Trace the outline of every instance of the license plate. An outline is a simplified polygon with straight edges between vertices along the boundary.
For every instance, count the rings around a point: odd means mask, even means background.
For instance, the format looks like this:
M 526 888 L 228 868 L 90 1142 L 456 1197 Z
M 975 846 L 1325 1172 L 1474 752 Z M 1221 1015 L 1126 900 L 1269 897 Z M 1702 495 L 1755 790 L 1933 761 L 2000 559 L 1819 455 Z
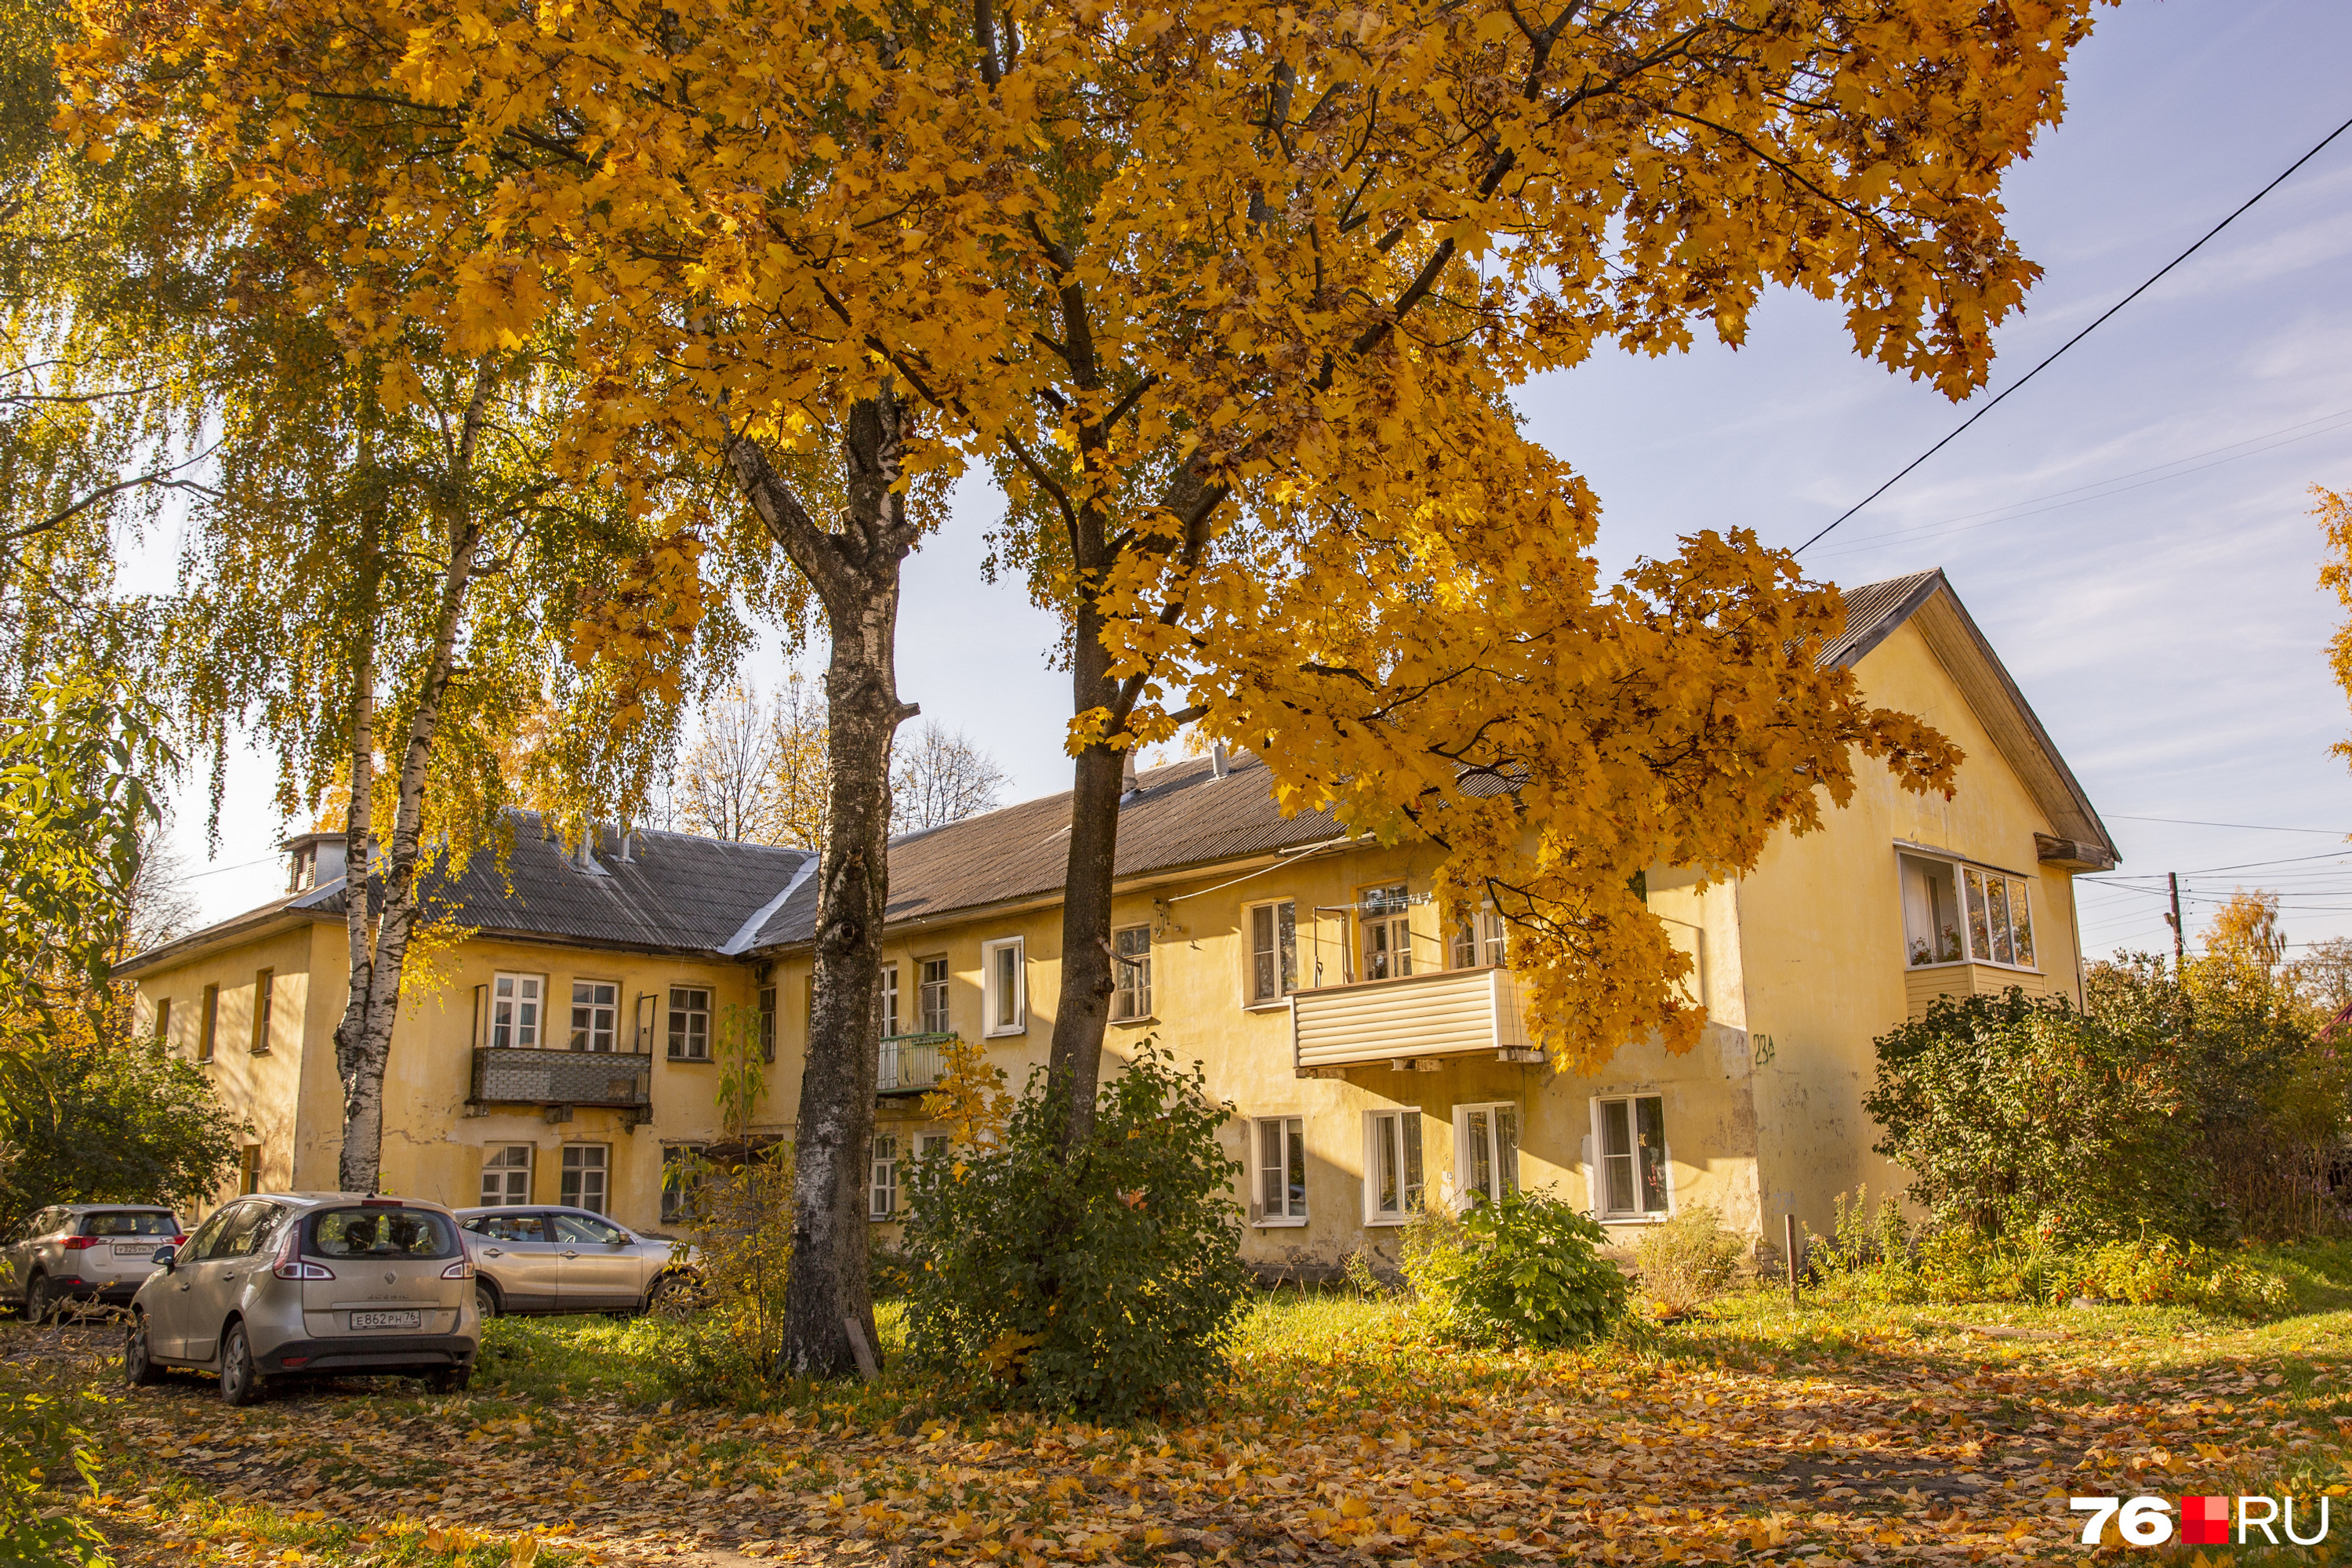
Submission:
M 421 1317 L 417 1310 L 377 1310 L 373 1311 L 353 1311 L 351 1315 L 351 1328 L 355 1331 L 365 1330 L 419 1329 Z
M 111 1247 L 112 1256 L 119 1258 L 151 1258 L 157 1246 L 163 1244 L 128 1244 L 115 1243 Z

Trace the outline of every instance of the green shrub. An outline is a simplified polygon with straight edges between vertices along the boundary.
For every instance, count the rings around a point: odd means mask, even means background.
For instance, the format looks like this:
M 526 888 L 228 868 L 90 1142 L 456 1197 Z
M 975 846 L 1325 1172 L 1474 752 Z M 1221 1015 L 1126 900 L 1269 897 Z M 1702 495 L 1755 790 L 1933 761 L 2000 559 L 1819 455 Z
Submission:
M 948 1376 L 979 1377 L 975 1393 L 1045 1407 L 1122 1416 L 1150 1407 L 1195 1403 L 1228 1373 L 1227 1352 L 1246 1306 L 1249 1279 L 1240 1258 L 1240 1212 L 1232 1193 L 1241 1167 L 1224 1155 L 1217 1137 L 1233 1109 L 1208 1100 L 1200 1067 L 1187 1076 L 1150 1039 L 1121 1075 L 1100 1088 L 1092 1135 L 1065 1160 L 1056 1148 L 1065 1107 L 1047 1091 L 1043 1068 L 1033 1074 L 995 1144 L 931 1152 L 916 1162 L 903 1246 L 911 1274 L 907 1299 L 910 1358 Z
M 2232 1316 L 2257 1317 L 2286 1310 L 2293 1299 L 2285 1279 L 2274 1273 L 2191 1242 L 2158 1234 L 2088 1247 L 2063 1247 L 2032 1234 L 2021 1237 L 1988 1237 L 1964 1228 L 1930 1230 L 1909 1252 L 1862 1257 L 1832 1246 L 1823 1249 L 1822 1289 L 1833 1298 L 1946 1305 L 1992 1302 L 2057 1305 L 2082 1295 L 2142 1305 L 2179 1306 Z
M 89 1434 L 77 1424 L 73 1403 L 49 1394 L 19 1390 L 0 1392 L 0 1563 L 88 1565 L 92 1568 L 110 1562 L 102 1539 L 90 1523 L 71 1510 L 47 1516 L 59 1494 L 76 1479 L 95 1496 L 97 1489 L 95 1447 Z
M 1717 1212 L 1711 1205 L 1696 1205 L 1646 1232 L 1635 1248 L 1642 1294 L 1663 1317 L 1683 1314 L 1725 1289 L 1736 1274 L 1744 1247 L 1739 1238 L 1722 1227 Z
M 1596 1253 L 1607 1234 L 1598 1223 L 1549 1193 L 1511 1193 L 1497 1202 L 1480 1201 L 1458 1218 L 1426 1213 L 1409 1230 L 1403 1250 L 1405 1272 L 1419 1299 L 1419 1312 L 1435 1332 L 1471 1344 L 1522 1343 L 1548 1349 L 1604 1338 L 1624 1312 L 1631 1286 L 1622 1271 Z

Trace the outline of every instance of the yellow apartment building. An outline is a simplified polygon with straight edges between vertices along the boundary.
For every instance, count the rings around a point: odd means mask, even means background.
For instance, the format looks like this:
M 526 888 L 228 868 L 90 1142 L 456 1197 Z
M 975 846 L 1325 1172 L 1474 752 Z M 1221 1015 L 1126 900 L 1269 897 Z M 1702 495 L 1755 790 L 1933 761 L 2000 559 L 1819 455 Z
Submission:
M 1449 930 L 1432 898 L 1435 850 L 1380 846 L 1317 814 L 1280 816 L 1259 763 L 1218 753 L 1141 773 L 1122 805 L 1114 941 L 1122 960 L 1107 1055 L 1154 1036 L 1229 1101 L 1248 1260 L 1265 1277 L 1319 1277 L 1361 1245 L 1385 1255 L 1414 1207 L 1511 1185 L 1555 1190 L 1626 1238 L 1687 1205 L 1709 1204 L 1743 1232 L 1776 1237 L 1784 1214 L 1825 1229 L 1836 1193 L 1901 1186 L 1861 1105 L 1874 1076 L 1874 1039 L 1941 994 L 2006 989 L 2082 996 L 2074 875 L 2115 864 L 2115 847 L 2061 755 L 1940 572 L 1851 591 L 1847 634 L 1823 656 L 1854 668 L 1871 702 L 1922 714 L 1967 752 L 1955 799 L 1911 797 L 1874 767 L 1820 833 L 1775 840 L 1751 875 L 1705 889 L 1693 870 L 1652 868 L 1649 904 L 1691 955 L 1708 1022 L 1699 1048 L 1680 1056 L 1630 1039 L 1597 1079 L 1559 1074 L 1529 1047 L 1500 923 L 1488 912 Z M 505 868 L 479 858 L 436 897 L 470 931 L 402 1006 L 385 1089 L 384 1186 L 448 1203 L 564 1202 L 656 1230 L 666 1218 L 666 1168 L 718 1137 L 714 1059 L 724 1030 L 745 1030 L 774 1054 L 754 1134 L 789 1140 L 799 1089 L 815 893 L 810 853 L 659 833 L 604 834 L 572 854 L 521 815 Z M 1046 1058 L 1057 984 L 1067 796 L 1028 802 L 893 842 L 870 1205 L 881 1226 L 903 1213 L 902 1164 L 943 1130 L 921 1112 L 947 1035 L 981 1042 L 1017 1085 Z M 287 895 L 128 963 L 147 1024 L 205 1068 L 254 1130 L 247 1188 L 331 1185 L 341 1122 L 331 1035 L 345 996 L 340 841 L 317 834 L 293 840 Z

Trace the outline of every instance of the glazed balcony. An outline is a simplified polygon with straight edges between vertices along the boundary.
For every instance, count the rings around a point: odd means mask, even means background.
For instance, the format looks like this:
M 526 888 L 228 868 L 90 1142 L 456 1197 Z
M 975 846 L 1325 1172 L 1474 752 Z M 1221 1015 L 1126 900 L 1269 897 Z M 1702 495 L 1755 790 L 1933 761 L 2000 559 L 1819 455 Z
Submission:
M 951 1032 L 899 1034 L 882 1037 L 878 1043 L 877 1095 L 907 1095 L 930 1091 L 936 1088 L 946 1067 L 943 1047 L 958 1037 Z
M 1295 1068 L 1301 1077 L 1335 1076 L 1344 1069 L 1382 1064 L 1400 1069 L 1436 1070 L 1446 1059 L 1484 1058 L 1511 1061 L 1539 1060 L 1524 1030 L 1515 978 L 1506 967 L 1484 966 L 1302 990 L 1292 996 Z

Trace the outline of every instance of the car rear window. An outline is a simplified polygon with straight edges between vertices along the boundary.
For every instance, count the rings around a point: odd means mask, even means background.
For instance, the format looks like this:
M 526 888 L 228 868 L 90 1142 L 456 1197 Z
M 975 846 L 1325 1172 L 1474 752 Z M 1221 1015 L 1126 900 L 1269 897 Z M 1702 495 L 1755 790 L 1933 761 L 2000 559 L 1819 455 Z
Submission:
M 169 1213 L 147 1212 L 122 1212 L 119 1213 L 95 1213 L 85 1216 L 80 1235 L 96 1237 L 172 1237 L 179 1234 L 176 1217 Z
M 325 1258 L 439 1258 L 458 1256 L 460 1247 L 456 1228 L 446 1216 L 432 1211 L 374 1207 L 329 1210 L 317 1215 L 309 1221 L 307 1253 Z

